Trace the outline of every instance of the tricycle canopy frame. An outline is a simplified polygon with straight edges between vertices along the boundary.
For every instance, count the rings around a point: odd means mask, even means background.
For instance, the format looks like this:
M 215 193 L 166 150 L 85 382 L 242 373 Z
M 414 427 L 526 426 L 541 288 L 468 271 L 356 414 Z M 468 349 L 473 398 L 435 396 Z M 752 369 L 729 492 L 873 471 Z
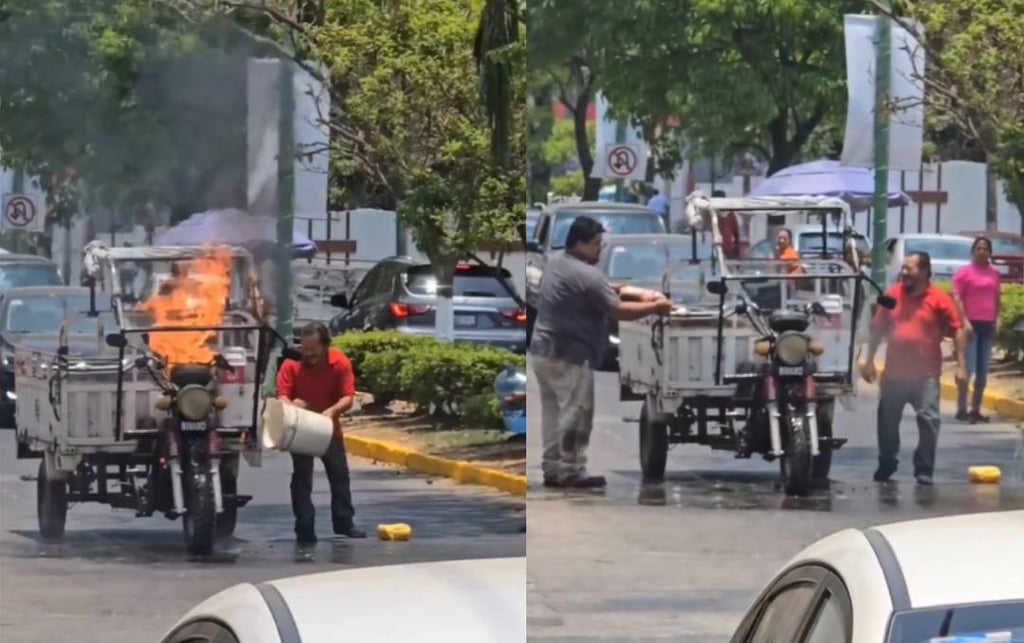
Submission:
M 690 224 L 693 243 L 696 249 L 698 231 L 704 229 L 712 234 L 711 281 L 723 285 L 718 295 L 717 350 L 715 361 L 715 385 L 720 386 L 744 378 L 739 375 L 728 376 L 723 373 L 722 364 L 724 357 L 723 340 L 726 318 L 733 308 L 727 306 L 726 299 L 734 290 L 728 287 L 730 283 L 773 282 L 794 282 L 811 279 L 819 283 L 826 282 L 853 283 L 851 313 L 850 341 L 847 353 L 847 366 L 842 376 L 843 388 L 852 388 L 855 382 L 854 370 L 859 318 L 864 303 L 863 286 L 867 279 L 859 262 L 850 207 L 845 201 L 834 197 L 811 196 L 801 197 L 767 197 L 709 198 L 699 191 L 688 195 L 686 214 Z M 823 269 L 797 273 L 762 275 L 743 274 L 743 267 L 755 264 L 782 269 L 790 263 L 784 260 L 750 260 L 725 258 L 723 240 L 719 227 L 719 217 L 721 212 L 742 212 L 769 215 L 793 212 L 821 215 L 823 241 L 821 257 L 799 259 L 802 266 Z M 842 252 L 828 251 L 829 219 L 837 219 L 843 237 Z M 675 262 L 667 267 L 663 277 L 663 288 L 669 297 L 670 276 L 682 262 L 700 263 L 695 254 L 693 259 Z
M 261 391 L 269 364 L 273 337 L 281 339 L 273 329 L 253 312 L 244 308 L 226 306 L 222 319 L 237 319 L 239 323 L 223 323 L 215 325 L 178 326 L 134 325 L 129 322 L 131 310 L 126 311 L 123 292 L 117 272 L 119 264 L 127 262 L 148 263 L 186 261 L 208 256 L 213 246 L 121 247 L 109 248 L 97 241 L 86 246 L 83 261 L 84 272 L 88 279 L 91 295 L 91 316 L 102 314 L 95 307 L 96 286 L 98 282 L 110 283 L 111 305 L 118 328 L 114 334 L 122 337 L 118 344 L 115 425 L 115 438 L 120 441 L 123 435 L 122 418 L 126 352 L 129 347 L 128 337 L 135 334 L 145 338 L 146 333 L 159 332 L 234 331 L 239 332 L 255 332 L 255 377 L 253 389 L 251 425 L 254 429 L 258 425 Z M 244 296 L 260 297 L 252 255 L 248 250 L 235 246 L 218 246 L 229 251 L 232 261 L 231 277 L 237 274 L 236 269 L 246 273 L 238 275 L 247 278 L 244 284 Z M 248 447 L 259 444 L 255 431 L 248 431 Z M 63 344 L 60 350 L 66 355 L 67 347 Z

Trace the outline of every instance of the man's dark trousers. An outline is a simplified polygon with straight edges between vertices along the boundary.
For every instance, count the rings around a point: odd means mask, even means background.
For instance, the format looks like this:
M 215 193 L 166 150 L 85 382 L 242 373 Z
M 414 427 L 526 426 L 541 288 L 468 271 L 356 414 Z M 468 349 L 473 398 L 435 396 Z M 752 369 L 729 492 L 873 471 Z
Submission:
M 321 458 L 328 478 L 331 492 L 331 511 L 334 531 L 347 531 L 352 526 L 355 513 L 352 501 L 350 487 L 350 478 L 344 441 L 336 437 L 331 442 L 325 455 Z M 315 509 L 311 498 L 313 481 L 314 457 L 310 456 L 292 454 L 293 468 L 291 483 L 291 497 L 293 512 L 295 519 L 295 534 L 301 540 L 315 540 L 315 531 L 314 527 Z
M 899 429 L 905 407 L 908 403 L 915 412 L 919 435 L 918 445 L 913 457 L 914 475 L 933 476 L 940 425 L 939 400 L 939 379 L 934 377 L 917 380 L 889 380 L 883 376 L 880 386 L 880 396 L 877 414 L 877 426 L 879 450 L 879 471 L 890 474 L 896 471 L 898 464 L 897 455 L 900 448 L 900 436 Z

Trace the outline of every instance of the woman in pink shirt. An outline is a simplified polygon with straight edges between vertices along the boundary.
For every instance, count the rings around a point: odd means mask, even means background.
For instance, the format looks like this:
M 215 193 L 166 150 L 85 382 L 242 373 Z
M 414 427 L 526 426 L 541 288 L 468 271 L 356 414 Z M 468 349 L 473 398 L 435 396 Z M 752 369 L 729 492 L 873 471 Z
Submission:
M 987 377 L 1000 306 L 1000 274 L 991 264 L 992 243 L 988 237 L 977 236 L 972 246 L 973 261 L 957 270 L 953 277 L 953 296 L 964 318 L 964 323 L 968 336 L 966 364 L 968 377 L 959 386 L 957 419 L 972 423 L 989 421 L 987 417 L 981 414 L 980 409 L 987 381 Z M 969 411 L 967 405 L 967 389 L 972 372 L 975 377 L 972 404 Z

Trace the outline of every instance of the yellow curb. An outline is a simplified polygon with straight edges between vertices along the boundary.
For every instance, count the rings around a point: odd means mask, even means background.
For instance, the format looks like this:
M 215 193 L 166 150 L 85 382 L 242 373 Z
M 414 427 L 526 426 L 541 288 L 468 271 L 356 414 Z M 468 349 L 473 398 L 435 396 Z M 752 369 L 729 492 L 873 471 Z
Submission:
M 992 410 L 1001 415 L 1017 421 L 1024 420 L 1024 400 L 1018 400 L 996 393 L 986 391 L 983 396 L 982 403 L 983 407 Z M 943 376 L 940 380 L 940 396 L 942 400 L 949 402 L 956 402 L 958 397 L 958 388 L 955 382 Z M 880 379 L 885 370 L 879 363 L 877 368 Z
M 469 462 L 453 460 L 420 453 L 400 445 L 384 441 L 345 434 L 344 438 L 346 449 L 350 454 L 365 458 L 401 466 L 417 472 L 448 478 L 461 483 L 475 484 L 494 488 L 515 495 L 526 496 L 526 477 L 508 473 Z

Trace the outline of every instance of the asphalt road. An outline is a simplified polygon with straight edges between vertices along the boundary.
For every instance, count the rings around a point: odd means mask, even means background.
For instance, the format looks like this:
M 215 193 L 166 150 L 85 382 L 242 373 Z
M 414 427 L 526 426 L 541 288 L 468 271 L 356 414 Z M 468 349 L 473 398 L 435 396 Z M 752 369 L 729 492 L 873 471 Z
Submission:
M 329 570 L 411 562 L 525 555 L 522 500 L 478 487 L 458 485 L 443 479 L 430 480 L 387 466 L 378 466 L 350 457 L 358 524 L 372 534 L 381 522 L 407 522 L 414 528 L 410 542 L 354 541 L 330 538 L 328 484 L 318 462 L 314 486 L 320 543 L 312 553 L 298 552 L 294 546 L 289 496 L 290 458 L 279 454 L 268 456 L 261 470 L 242 465 L 239 491 L 255 497 L 240 513 L 236 538 L 223 544 L 209 560 L 189 560 L 184 552 L 180 524 L 161 517 L 141 518 L 95 504 L 74 506 L 70 511 L 64 544 L 45 544 L 36 538 L 35 485 L 20 478 L 35 474 L 38 461 L 16 461 L 13 432 L 0 431 L 0 641 L 27 643 L 140 643 L 157 640 L 187 610 L 210 595 L 239 582 L 251 582 Z
M 590 456 L 590 472 L 607 476 L 609 487 L 602 492 L 544 490 L 541 484 L 539 406 L 536 388 L 529 389 L 528 595 L 529 641 L 635 641 L 654 640 L 709 643 L 726 641 L 763 584 L 805 545 L 840 529 L 923 517 L 1024 507 L 1024 488 L 1013 458 L 1022 436 L 1012 423 L 970 427 L 952 420 L 953 408 L 945 408 L 934 488 L 917 488 L 911 476 L 910 457 L 918 433 L 909 407 L 902 426 L 901 468 L 893 485 L 878 485 L 870 480 L 877 460 L 873 395 L 863 394 L 854 412 L 837 411 L 837 436 L 851 439 L 834 457 L 831 488 L 806 499 L 785 498 L 777 488 L 778 466 L 759 459 L 743 460 L 699 446 L 678 446 L 671 451 L 665 483 L 643 486 L 639 472 L 637 425 L 622 418 L 639 416 L 639 403 L 619 403 L 615 374 L 598 374 L 597 414 Z M 966 483 L 966 468 L 972 464 L 1001 464 L 1004 478 L 998 487 Z

